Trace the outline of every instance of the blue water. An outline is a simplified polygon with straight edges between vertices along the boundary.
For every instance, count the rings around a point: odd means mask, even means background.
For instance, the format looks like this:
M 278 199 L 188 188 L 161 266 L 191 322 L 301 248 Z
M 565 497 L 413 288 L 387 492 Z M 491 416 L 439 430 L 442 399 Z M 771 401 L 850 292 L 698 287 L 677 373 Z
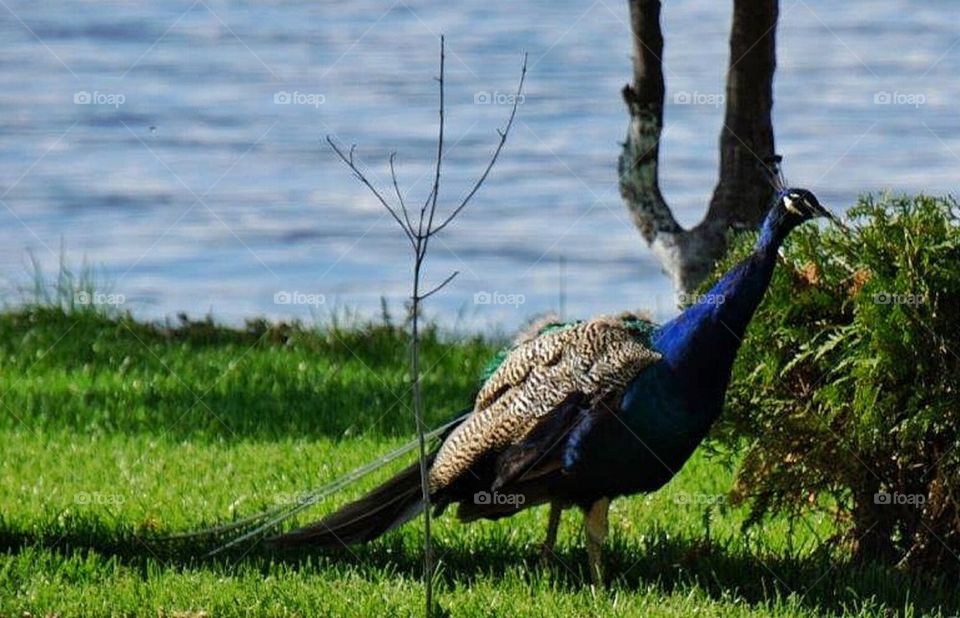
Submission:
M 4 0 L 0 16 L 0 267 L 9 296 L 27 277 L 27 252 L 54 270 L 64 246 L 68 262 L 90 262 L 137 316 L 159 318 L 183 311 L 235 322 L 251 316 L 323 318 L 340 307 L 377 315 L 382 296 L 398 311 L 408 291 L 410 254 L 394 224 L 321 142 L 326 133 L 359 146 L 358 155 L 386 190 L 386 156 L 397 150 L 401 180 L 412 201 L 426 197 L 435 145 L 438 35 L 447 35 L 447 154 L 441 208 L 456 203 L 489 158 L 509 106 L 474 103 L 479 92 L 498 102 L 515 88 L 522 51 L 530 52 L 528 86 L 513 132 L 497 166 L 471 207 L 433 246 L 426 277 L 434 282 L 459 269 L 455 283 L 429 301 L 428 312 L 445 323 L 467 330 L 514 326 L 529 315 L 558 307 L 562 278 L 566 284 L 565 312 L 572 316 L 644 307 L 664 318 L 675 310 L 670 286 L 630 222 L 617 194 L 615 162 L 627 122 L 618 91 L 631 75 L 626 3 L 612 0 L 500 2 L 385 1 L 252 3 L 242 2 L 43 2 Z M 866 190 L 948 192 L 953 189 L 960 151 L 956 106 L 960 96 L 960 43 L 953 2 L 783 0 L 774 109 L 778 145 L 793 183 L 808 186 L 837 210 Z M 730 2 L 669 1 L 664 8 L 668 101 L 662 157 L 662 190 L 684 224 L 696 223 L 716 181 L 717 139 L 723 110 L 713 102 L 723 90 Z M 293 104 L 275 104 L 277 93 L 289 93 Z M 678 104 L 680 92 L 701 104 Z

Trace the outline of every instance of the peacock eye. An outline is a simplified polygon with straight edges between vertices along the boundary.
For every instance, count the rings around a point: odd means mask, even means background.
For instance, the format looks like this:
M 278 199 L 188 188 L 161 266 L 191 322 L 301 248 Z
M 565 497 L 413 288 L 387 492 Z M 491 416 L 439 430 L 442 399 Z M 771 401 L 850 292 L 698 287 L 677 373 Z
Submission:
M 784 197 L 784 205 L 787 210 L 796 214 L 800 215 L 802 214 L 800 210 L 797 206 L 797 200 L 803 199 L 799 195 L 793 194 L 789 194 Z

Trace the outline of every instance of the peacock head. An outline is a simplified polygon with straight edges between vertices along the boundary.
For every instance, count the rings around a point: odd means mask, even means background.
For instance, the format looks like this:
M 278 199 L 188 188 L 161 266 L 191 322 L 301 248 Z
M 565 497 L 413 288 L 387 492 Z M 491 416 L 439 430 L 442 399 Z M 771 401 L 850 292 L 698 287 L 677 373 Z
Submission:
M 844 228 L 842 223 L 828 210 L 822 206 L 814 194 L 807 189 L 791 187 L 787 184 L 782 167 L 782 155 L 772 155 L 764 160 L 762 167 L 776 194 L 776 200 L 762 226 L 762 235 L 768 238 L 782 240 L 792 229 L 805 222 L 817 218 L 824 217 Z
M 811 191 L 800 188 L 785 188 L 779 191 L 776 202 L 768 214 L 764 226 L 768 232 L 781 239 L 794 228 L 807 221 L 822 217 L 837 221 L 833 214 L 821 205 L 819 201 Z
M 823 217 L 834 220 L 833 214 L 821 205 L 819 201 L 811 191 L 800 188 L 787 188 L 780 192 L 778 199 L 778 206 L 784 215 L 797 218 L 801 223 L 814 218 Z

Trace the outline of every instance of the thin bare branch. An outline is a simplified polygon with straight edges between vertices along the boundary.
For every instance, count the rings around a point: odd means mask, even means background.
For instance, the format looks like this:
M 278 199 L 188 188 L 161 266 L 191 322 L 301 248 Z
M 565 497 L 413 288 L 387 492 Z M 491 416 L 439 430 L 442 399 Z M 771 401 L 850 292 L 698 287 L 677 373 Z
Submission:
M 440 291 L 456 277 L 459 273 L 459 271 L 455 271 L 444 280 L 444 281 L 428 292 L 420 296 L 419 300 L 424 300 L 434 294 Z
M 431 203 L 433 199 L 434 193 L 434 189 L 432 186 L 431 189 L 420 211 L 420 215 L 421 219 L 425 216 L 427 209 Z
M 332 138 L 328 135 L 326 141 L 338 156 L 351 170 L 354 174 L 373 194 L 394 219 L 404 232 L 413 247 L 417 246 L 411 229 L 408 229 L 395 211 L 376 188 L 372 184 L 354 163 L 354 153 L 356 146 L 351 146 L 348 154 L 345 154 L 341 148 L 334 142 Z
M 428 239 L 430 237 L 438 199 L 442 162 L 445 120 L 444 115 L 444 78 L 445 56 L 445 38 L 441 34 L 440 49 L 439 98 L 439 130 L 437 147 L 436 164 L 433 187 L 431 193 L 432 200 L 430 206 L 427 227 L 423 245 L 423 249 L 425 252 Z M 422 218 L 420 222 L 422 225 Z
M 527 70 L 527 55 L 525 53 L 519 82 L 508 121 L 503 130 L 498 129 L 500 140 L 486 168 L 473 187 L 460 204 L 440 225 L 435 228 L 428 227 L 428 237 L 439 232 L 452 222 L 456 217 L 467 205 L 485 181 L 487 177 L 497 160 L 501 151 L 505 144 L 515 118 Z
M 413 227 L 409 217 L 408 211 L 406 207 L 404 199 L 398 185 L 398 181 L 394 163 L 396 156 L 396 152 L 392 152 L 389 158 L 389 164 L 392 181 L 397 198 L 400 205 L 401 211 L 408 230 L 412 233 Z

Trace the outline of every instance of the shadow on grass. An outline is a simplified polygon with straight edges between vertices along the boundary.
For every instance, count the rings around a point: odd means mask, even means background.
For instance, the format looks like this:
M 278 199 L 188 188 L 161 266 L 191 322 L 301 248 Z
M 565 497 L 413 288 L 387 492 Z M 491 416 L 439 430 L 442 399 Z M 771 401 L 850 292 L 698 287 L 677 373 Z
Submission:
M 944 575 L 909 575 L 881 565 L 838 561 L 825 554 L 800 558 L 780 555 L 762 556 L 730 549 L 719 544 L 663 535 L 646 538 L 642 545 L 617 541 L 606 548 L 604 557 L 609 586 L 613 591 L 659 590 L 665 593 L 698 590 L 715 600 L 740 600 L 751 605 L 774 605 L 792 596 L 799 604 L 820 613 L 849 611 L 867 604 L 872 607 L 881 605 L 900 614 L 908 607 L 917 615 L 936 613 L 952 616 L 960 612 L 960 599 L 950 578 Z M 261 543 L 206 558 L 205 554 L 218 547 L 222 541 L 203 539 L 175 543 L 150 541 L 129 532 L 119 534 L 105 522 L 87 521 L 60 535 L 22 530 L 7 522 L 0 522 L 0 551 L 16 552 L 31 546 L 66 556 L 91 553 L 111 558 L 146 575 L 150 563 L 177 569 L 208 570 L 226 575 L 243 570 L 267 571 L 279 564 L 294 572 L 306 572 L 339 577 L 349 572 L 374 580 L 397 575 L 420 578 L 423 558 L 408 538 L 394 534 L 372 544 L 335 551 L 274 551 Z M 495 579 L 518 572 L 544 575 L 559 589 L 575 592 L 590 585 L 583 547 L 562 547 L 546 565 L 541 562 L 538 544 L 519 545 L 493 538 L 477 546 L 439 543 L 436 548 L 445 585 L 468 585 L 479 579 Z

